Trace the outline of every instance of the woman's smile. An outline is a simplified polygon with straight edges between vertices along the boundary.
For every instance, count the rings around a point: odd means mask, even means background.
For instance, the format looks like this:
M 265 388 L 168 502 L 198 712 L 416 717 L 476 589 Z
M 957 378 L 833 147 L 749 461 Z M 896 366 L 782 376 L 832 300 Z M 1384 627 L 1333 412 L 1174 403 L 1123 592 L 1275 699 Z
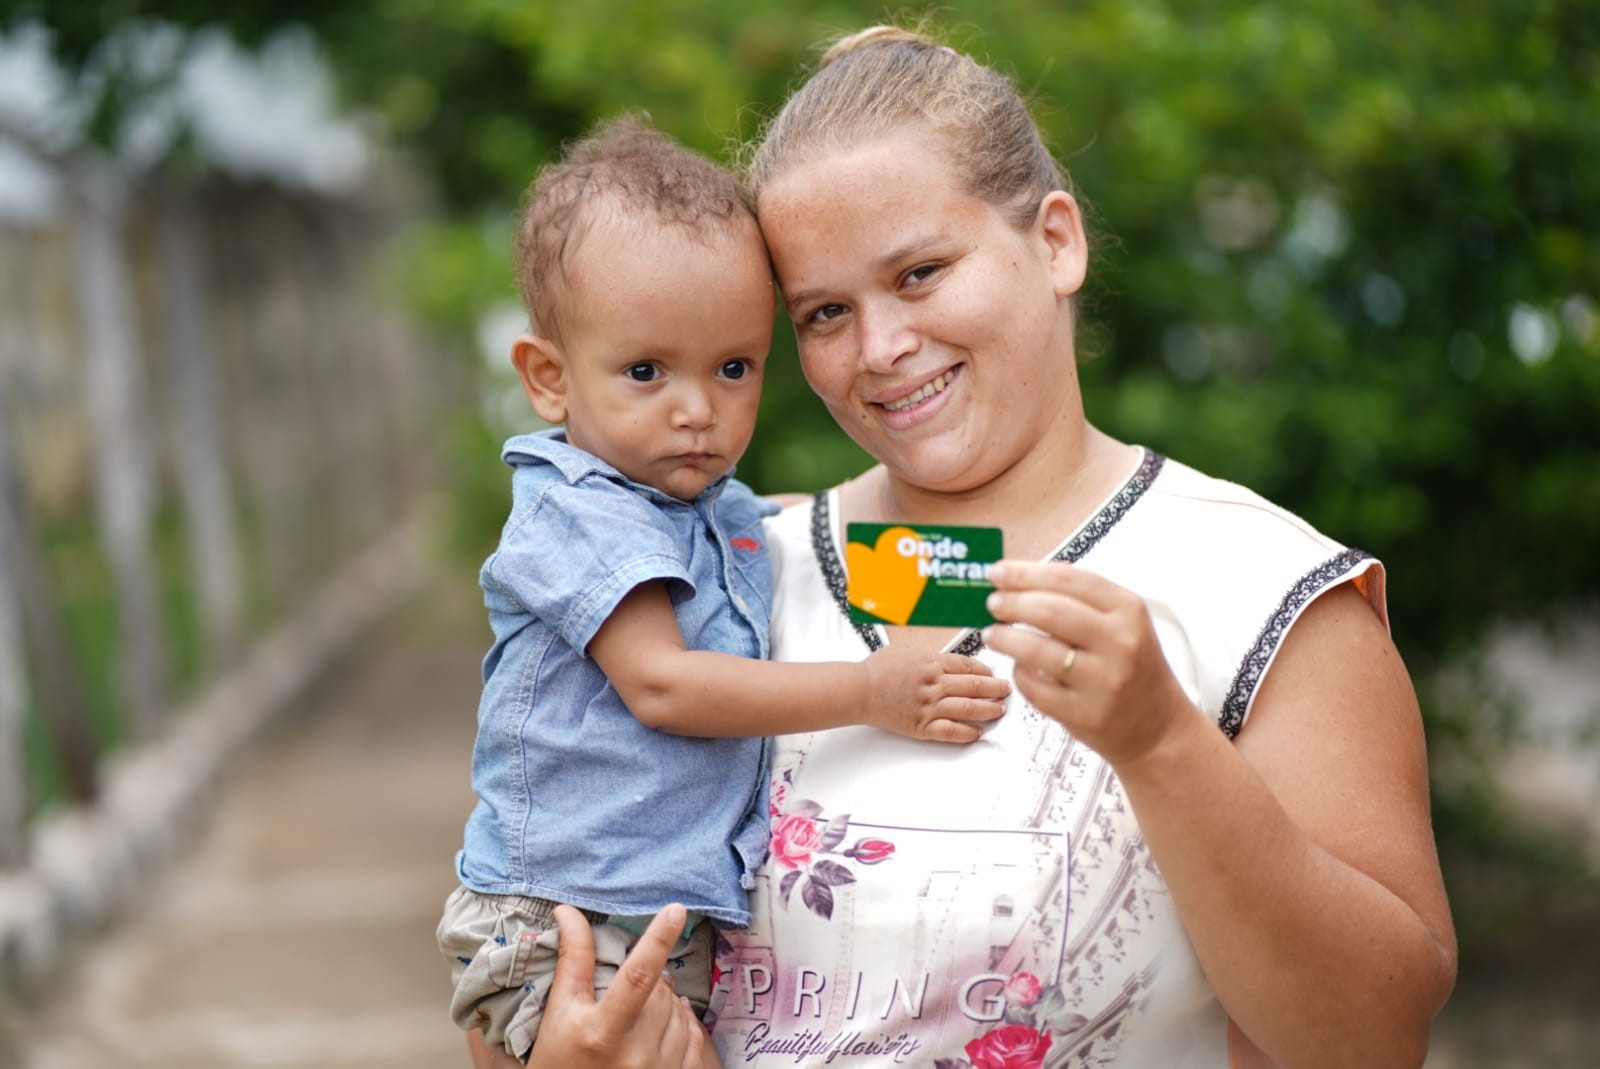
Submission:
M 1043 220 L 1023 229 L 965 188 L 940 147 L 910 133 L 814 156 L 776 179 L 760 194 L 759 215 L 797 334 L 800 358 L 807 380 L 849 434 L 900 478 L 946 490 L 981 485 L 1035 451 L 1050 425 L 1076 402 L 1069 297 L 1080 281 L 1081 233 L 1073 226 L 1065 239 Z
M 893 413 L 903 411 L 924 400 L 942 392 L 954 379 L 957 369 L 951 369 L 940 374 L 896 399 L 875 402 Z
M 880 392 L 881 399 L 870 402 L 878 409 L 885 424 L 893 430 L 905 430 L 932 419 L 951 401 L 951 388 L 959 376 L 962 365 L 956 365 L 907 390 L 903 386 Z

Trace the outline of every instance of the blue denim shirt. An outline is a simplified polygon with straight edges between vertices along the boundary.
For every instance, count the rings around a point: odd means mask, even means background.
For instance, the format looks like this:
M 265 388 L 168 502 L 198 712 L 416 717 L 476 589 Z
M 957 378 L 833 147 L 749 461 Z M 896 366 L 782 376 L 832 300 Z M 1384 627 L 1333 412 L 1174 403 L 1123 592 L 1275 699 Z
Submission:
M 469 819 L 457 867 L 461 882 L 479 892 L 540 897 L 620 916 L 644 916 L 675 900 L 726 925 L 749 925 L 745 893 L 768 844 L 768 740 L 761 738 L 695 738 L 658 732 L 636 721 L 585 649 L 622 598 L 643 581 L 665 580 L 686 646 L 755 658 L 767 657 L 772 575 L 761 518 L 778 510 L 726 476 L 689 503 L 630 480 L 605 462 L 567 443 L 560 429 L 509 439 L 502 456 L 513 469 L 513 506 L 498 547 L 479 573 L 495 641 L 486 658 L 471 776 L 479 801 Z

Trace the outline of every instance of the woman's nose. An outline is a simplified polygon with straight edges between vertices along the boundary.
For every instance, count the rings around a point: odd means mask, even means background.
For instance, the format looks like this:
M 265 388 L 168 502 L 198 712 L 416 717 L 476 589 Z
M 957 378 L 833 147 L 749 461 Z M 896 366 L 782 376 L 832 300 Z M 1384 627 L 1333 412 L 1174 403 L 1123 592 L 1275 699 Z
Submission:
M 863 314 L 860 319 L 860 343 L 862 364 L 872 372 L 888 373 L 900 358 L 916 352 L 920 344 L 919 336 L 899 317 L 880 312 L 875 314 Z

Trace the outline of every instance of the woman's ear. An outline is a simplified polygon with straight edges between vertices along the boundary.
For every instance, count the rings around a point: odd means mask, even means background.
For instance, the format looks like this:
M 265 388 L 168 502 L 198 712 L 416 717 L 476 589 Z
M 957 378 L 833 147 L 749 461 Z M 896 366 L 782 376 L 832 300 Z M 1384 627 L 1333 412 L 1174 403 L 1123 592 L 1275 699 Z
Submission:
M 1048 250 L 1050 272 L 1057 297 L 1069 297 L 1083 286 L 1087 268 L 1087 244 L 1079 208 L 1074 198 L 1064 191 L 1056 190 L 1046 195 L 1041 202 L 1035 224 Z
M 550 424 L 561 424 L 566 420 L 568 379 L 566 357 L 551 339 L 525 333 L 514 340 L 511 350 L 511 361 L 517 372 L 532 406 L 541 418 Z

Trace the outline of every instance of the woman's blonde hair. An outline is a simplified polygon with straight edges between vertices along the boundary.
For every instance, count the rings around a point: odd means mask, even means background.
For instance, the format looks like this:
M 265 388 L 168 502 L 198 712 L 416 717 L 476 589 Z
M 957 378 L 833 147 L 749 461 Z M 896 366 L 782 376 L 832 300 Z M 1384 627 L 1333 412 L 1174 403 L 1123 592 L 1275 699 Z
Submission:
M 751 158 L 747 176 L 754 195 L 792 163 L 813 156 L 818 150 L 843 148 L 884 137 L 912 125 L 939 131 L 968 192 L 995 206 L 1020 228 L 1033 224 L 1041 198 L 1053 190 L 1068 188 L 1066 175 L 1051 155 L 1019 94 L 1006 77 L 924 34 L 881 24 L 840 39 L 823 55 L 817 70 L 788 100 L 767 127 Z

